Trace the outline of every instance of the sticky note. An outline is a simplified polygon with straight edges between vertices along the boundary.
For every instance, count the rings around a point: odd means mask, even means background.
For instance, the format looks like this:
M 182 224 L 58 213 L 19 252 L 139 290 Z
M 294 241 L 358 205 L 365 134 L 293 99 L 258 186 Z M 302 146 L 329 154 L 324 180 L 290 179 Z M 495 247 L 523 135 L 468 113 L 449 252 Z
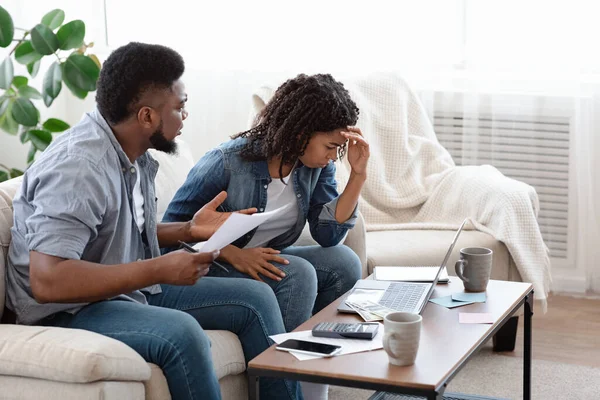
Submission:
M 464 313 L 460 312 L 459 315 L 459 323 L 466 324 L 490 324 L 494 323 L 494 319 L 491 313 Z
M 431 299 L 429 301 L 443 306 L 449 308 L 453 308 L 475 303 L 472 301 L 457 301 L 453 300 L 451 295 L 450 295 L 448 296 L 447 296 Z
M 481 302 L 482 303 L 486 302 L 486 292 L 474 293 L 461 292 L 459 293 L 452 294 L 452 299 L 456 301 Z

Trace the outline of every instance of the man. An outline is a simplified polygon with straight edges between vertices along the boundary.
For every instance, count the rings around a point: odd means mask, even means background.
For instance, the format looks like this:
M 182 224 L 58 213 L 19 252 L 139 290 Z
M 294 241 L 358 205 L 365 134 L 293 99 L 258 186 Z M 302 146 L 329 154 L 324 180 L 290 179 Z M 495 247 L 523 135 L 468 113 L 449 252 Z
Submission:
M 177 245 L 178 240 L 194 242 L 208 239 L 229 215 L 215 212 L 227 196 L 223 191 L 188 222 L 157 224 L 154 183 L 158 165 L 146 151 L 150 148 L 171 153 L 176 151 L 175 138 L 180 134 L 187 116 L 185 88 L 180 79 L 184 71 L 184 61 L 174 50 L 158 45 L 131 43 L 114 51 L 104 63 L 97 86 L 97 110 L 86 115 L 81 122 L 59 137 L 25 173 L 22 186 L 14 201 L 14 224 L 8 258 L 8 307 L 16 313 L 18 323 L 85 329 L 112 337 L 129 345 L 146 360 L 160 366 L 166 377 L 172 397 L 176 399 L 220 399 L 220 389 L 212 364 L 209 341 L 202 328 L 230 330 L 239 336 L 247 362 L 271 345 L 267 336 L 285 331 L 275 296 L 265 284 L 243 279 L 203 278 L 218 253 L 191 253 L 180 251 L 161 256 L 159 248 Z M 297 382 L 279 380 L 261 380 L 261 392 L 265 399 L 302 398 Z

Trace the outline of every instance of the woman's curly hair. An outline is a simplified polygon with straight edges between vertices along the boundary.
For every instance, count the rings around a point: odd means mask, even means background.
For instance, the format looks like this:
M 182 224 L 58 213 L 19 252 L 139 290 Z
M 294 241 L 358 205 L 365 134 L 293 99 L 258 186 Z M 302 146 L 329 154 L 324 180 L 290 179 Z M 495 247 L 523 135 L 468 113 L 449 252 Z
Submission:
M 277 89 L 272 98 L 265 107 L 257 116 L 253 127 L 249 130 L 233 135 L 233 139 L 241 137 L 248 138 L 248 142 L 240 154 L 245 160 L 252 161 L 267 160 L 275 157 L 281 158 L 280 175 L 285 164 L 293 164 L 305 151 L 309 141 L 316 132 L 328 132 L 351 125 L 355 125 L 358 119 L 359 110 L 342 83 L 338 82 L 330 74 L 319 74 L 308 76 L 303 73 L 284 83 Z M 343 157 L 346 148 L 342 145 L 339 149 L 339 157 Z

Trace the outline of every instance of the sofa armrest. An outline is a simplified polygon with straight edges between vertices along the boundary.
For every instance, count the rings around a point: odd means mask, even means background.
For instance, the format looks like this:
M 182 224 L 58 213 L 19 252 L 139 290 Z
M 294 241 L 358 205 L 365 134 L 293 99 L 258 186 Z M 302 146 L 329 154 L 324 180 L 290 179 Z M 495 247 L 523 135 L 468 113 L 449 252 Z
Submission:
M 351 248 L 358 256 L 361 262 L 362 270 L 362 277 L 364 278 L 368 276 L 367 263 L 366 238 L 366 227 L 363 215 L 359 211 L 357 220 L 355 225 L 353 229 L 349 230 L 344 242 L 344 244 Z
M 18 376 L 65 382 L 84 383 L 104 380 L 119 381 L 142 381 L 150 378 L 150 367 L 140 355 L 122 342 L 96 333 L 83 330 L 38 326 L 27 326 L 2 324 L 0 328 L 0 375 Z

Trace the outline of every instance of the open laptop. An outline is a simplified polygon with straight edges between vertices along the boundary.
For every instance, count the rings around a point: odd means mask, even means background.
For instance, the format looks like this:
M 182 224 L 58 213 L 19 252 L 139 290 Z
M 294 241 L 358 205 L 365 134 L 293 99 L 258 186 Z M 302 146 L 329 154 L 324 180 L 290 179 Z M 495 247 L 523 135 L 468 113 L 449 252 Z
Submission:
M 398 311 L 410 312 L 420 314 L 424 309 L 432 294 L 442 272 L 451 254 L 459 236 L 467 220 L 466 218 L 459 227 L 441 264 L 432 283 L 379 281 L 372 279 L 362 279 L 357 282 L 348 296 L 364 296 L 371 300 L 391 309 Z M 339 312 L 350 313 L 356 313 L 351 307 L 346 304 L 346 298 L 344 298 L 337 308 Z

